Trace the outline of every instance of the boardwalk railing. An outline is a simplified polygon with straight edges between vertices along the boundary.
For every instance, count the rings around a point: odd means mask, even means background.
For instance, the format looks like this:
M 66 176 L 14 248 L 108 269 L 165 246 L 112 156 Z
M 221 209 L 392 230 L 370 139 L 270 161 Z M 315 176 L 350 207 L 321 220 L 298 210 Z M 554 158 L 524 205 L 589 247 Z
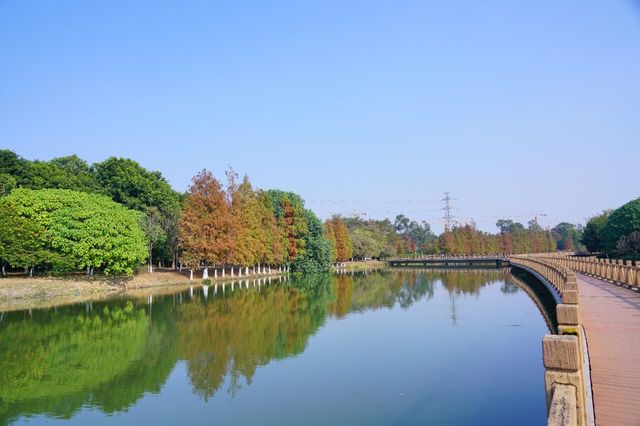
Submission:
M 504 255 L 470 254 L 465 255 L 411 255 L 398 258 L 389 258 L 385 259 L 386 261 L 395 260 L 451 260 L 474 259 L 506 259 L 508 256 Z
M 497 267 L 506 266 L 508 260 L 505 256 L 491 255 L 463 255 L 461 256 L 422 256 L 395 258 L 390 258 L 386 259 L 387 264 L 392 267 L 403 266 L 412 266 L 421 265 L 426 267 L 438 264 L 442 264 L 446 266 L 467 266 L 482 265 L 486 266 L 492 264 Z
M 543 357 L 545 369 L 545 383 L 548 412 L 548 425 L 587 425 L 593 422 L 590 382 L 588 367 L 588 355 L 580 318 L 577 280 L 574 272 L 558 259 L 550 256 L 540 255 L 513 255 L 509 258 L 511 264 L 529 271 L 555 289 L 560 301 L 556 306 L 558 334 L 543 336 Z
M 579 257 L 560 254 L 548 254 L 543 257 L 571 270 L 587 275 L 626 286 L 630 288 L 640 289 L 640 269 L 637 265 L 633 267 L 630 263 L 625 265 L 621 259 L 599 259 L 594 256 L 588 257 Z

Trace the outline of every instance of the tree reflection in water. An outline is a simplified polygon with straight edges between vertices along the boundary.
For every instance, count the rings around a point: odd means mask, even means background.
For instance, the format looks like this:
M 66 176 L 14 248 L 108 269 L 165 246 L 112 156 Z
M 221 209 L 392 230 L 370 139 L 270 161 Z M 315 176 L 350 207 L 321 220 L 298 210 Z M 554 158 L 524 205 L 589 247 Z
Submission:
M 455 270 L 404 270 L 336 275 L 317 275 L 266 286 L 245 285 L 214 294 L 194 287 L 193 295 L 188 291 L 153 298 L 152 312 L 146 300 L 120 300 L 39 310 L 32 313 L 26 311 L 5 313 L 0 329 L 0 423 L 6 423 L 18 417 L 42 414 L 53 417 L 70 418 L 84 405 L 109 413 L 127 410 L 146 393 L 158 393 L 179 359 L 186 362 L 188 377 L 194 392 L 206 401 L 227 384 L 225 390 L 234 396 L 245 384 L 250 386 L 257 367 L 304 352 L 310 336 L 320 329 L 328 318 L 342 319 L 349 314 L 378 309 L 407 308 L 418 301 L 432 299 L 436 285 L 441 285 L 454 298 L 461 294 L 477 294 L 482 287 L 497 281 L 503 282 L 502 291 L 507 294 L 519 290 L 510 282 L 508 273 L 494 270 L 486 272 Z

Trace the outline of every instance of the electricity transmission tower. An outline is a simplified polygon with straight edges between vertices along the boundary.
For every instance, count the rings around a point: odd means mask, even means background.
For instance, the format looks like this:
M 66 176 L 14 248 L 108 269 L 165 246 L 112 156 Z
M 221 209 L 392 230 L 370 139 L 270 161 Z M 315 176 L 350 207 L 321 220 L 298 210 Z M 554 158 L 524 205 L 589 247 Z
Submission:
M 450 191 L 446 191 L 448 192 L 444 192 L 444 197 L 442 200 L 445 204 L 442 209 L 444 212 L 443 220 L 444 222 L 445 231 L 451 230 L 453 222 L 454 216 L 452 216 L 451 211 L 455 207 L 451 206 L 451 201 L 455 199 L 450 196 Z

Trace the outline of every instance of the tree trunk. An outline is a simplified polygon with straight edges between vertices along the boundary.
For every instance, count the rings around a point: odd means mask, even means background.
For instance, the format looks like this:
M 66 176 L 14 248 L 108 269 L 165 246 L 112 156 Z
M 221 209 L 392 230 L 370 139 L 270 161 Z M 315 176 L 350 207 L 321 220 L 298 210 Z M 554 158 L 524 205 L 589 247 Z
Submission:
M 149 246 L 149 250 L 148 267 L 148 271 L 149 273 L 153 273 L 152 256 L 152 252 L 153 244 L 150 243 Z

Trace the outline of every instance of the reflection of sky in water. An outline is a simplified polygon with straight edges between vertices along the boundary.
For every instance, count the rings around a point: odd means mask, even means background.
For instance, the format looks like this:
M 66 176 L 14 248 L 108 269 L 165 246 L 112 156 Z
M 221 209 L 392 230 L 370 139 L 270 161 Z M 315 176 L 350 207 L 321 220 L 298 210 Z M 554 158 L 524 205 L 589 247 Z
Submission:
M 136 348 L 135 354 L 123 353 L 118 345 L 81 355 L 95 357 L 115 375 L 93 373 L 98 383 L 88 381 L 69 395 L 54 393 L 35 400 L 5 400 L 0 407 L 0 416 L 33 413 L 29 423 L 52 422 L 43 413 L 60 416 L 67 412 L 74 424 L 102 424 L 117 421 L 124 424 L 464 424 L 542 424 L 546 419 L 540 342 L 547 329 L 535 305 L 503 270 L 472 272 L 396 272 L 308 279 L 283 285 L 244 288 L 202 299 L 202 289 L 195 287 L 193 300 L 188 291 L 154 298 L 151 320 L 146 299 L 134 301 L 134 312 L 144 312 L 143 317 L 121 318 L 110 326 L 102 311 L 102 326 L 109 329 L 104 339 L 130 333 L 123 343 Z M 38 312 L 31 318 L 23 313 L 7 314 L 0 330 L 28 340 L 46 327 L 85 312 L 85 305 Z M 68 351 L 79 350 L 72 345 L 89 345 L 95 331 L 83 329 L 65 332 L 65 326 L 46 341 L 57 340 Z M 93 304 L 94 317 L 108 305 L 111 318 L 124 301 Z M 12 343 L 0 344 L 0 362 L 7 366 L 7 350 Z M 66 366 L 63 358 L 55 374 L 64 375 Z M 44 350 L 43 355 L 66 357 L 63 349 L 53 354 Z M 113 363 L 129 363 L 114 369 Z

